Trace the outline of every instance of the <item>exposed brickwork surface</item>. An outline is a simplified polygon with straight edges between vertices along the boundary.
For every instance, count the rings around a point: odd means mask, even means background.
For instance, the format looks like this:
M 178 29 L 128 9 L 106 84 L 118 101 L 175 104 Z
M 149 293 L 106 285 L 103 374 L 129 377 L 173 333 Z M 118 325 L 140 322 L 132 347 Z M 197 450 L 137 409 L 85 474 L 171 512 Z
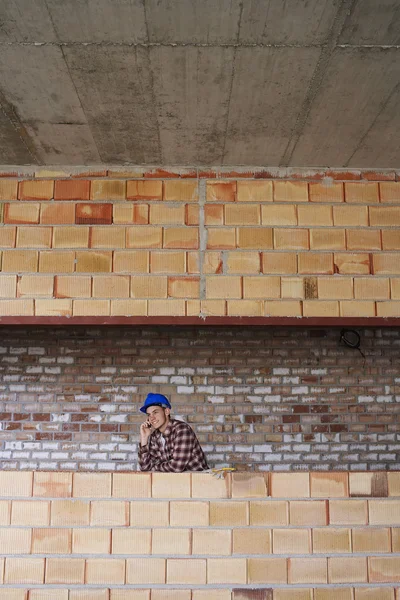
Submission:
M 161 391 L 171 398 L 175 415 L 188 421 L 197 432 L 211 465 L 232 465 L 245 470 L 299 471 L 304 470 L 394 470 L 400 468 L 400 328 L 360 329 L 361 345 L 366 360 L 355 350 L 339 344 L 340 329 L 176 327 L 125 328 L 121 327 L 9 328 L 2 327 L 0 348 L 0 467 L 4 469 L 103 470 L 135 470 L 139 425 L 142 419 L 137 410 L 148 391 Z

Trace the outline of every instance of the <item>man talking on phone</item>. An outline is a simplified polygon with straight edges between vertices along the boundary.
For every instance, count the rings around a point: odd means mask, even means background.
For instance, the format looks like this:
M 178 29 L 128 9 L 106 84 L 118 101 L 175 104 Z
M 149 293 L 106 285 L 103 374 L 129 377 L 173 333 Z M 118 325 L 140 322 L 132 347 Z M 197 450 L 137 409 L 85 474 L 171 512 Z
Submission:
M 147 415 L 147 419 L 140 427 L 140 444 L 138 456 L 140 471 L 180 472 L 189 471 L 202 471 L 208 469 L 206 459 L 197 437 L 191 427 L 187 423 L 170 418 L 171 406 L 169 401 L 163 394 L 149 393 L 140 411 Z

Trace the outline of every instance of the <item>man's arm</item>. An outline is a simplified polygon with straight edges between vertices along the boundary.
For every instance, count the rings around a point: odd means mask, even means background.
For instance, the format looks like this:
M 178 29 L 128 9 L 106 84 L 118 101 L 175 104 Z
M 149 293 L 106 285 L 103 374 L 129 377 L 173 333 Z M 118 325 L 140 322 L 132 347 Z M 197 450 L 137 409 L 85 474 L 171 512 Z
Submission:
M 185 471 L 192 455 L 194 442 L 195 440 L 194 433 L 183 424 L 178 426 L 176 432 L 174 442 L 174 451 L 171 459 L 167 461 L 154 461 L 151 470 L 163 472 L 181 472 Z
M 152 455 L 150 448 L 151 440 L 150 438 L 147 445 L 139 447 L 138 458 L 139 466 L 141 471 L 149 471 L 156 470 L 155 465 L 156 467 L 157 461 Z

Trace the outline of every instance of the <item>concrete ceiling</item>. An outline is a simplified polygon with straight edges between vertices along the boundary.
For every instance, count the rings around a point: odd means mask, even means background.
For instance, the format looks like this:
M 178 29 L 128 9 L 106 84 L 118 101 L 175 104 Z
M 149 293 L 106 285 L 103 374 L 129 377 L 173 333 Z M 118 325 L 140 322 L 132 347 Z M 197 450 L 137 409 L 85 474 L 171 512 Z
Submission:
M 82 165 L 86 164 L 235 165 L 352 168 L 400 167 L 400 0 L 0 0 L 0 164 Z

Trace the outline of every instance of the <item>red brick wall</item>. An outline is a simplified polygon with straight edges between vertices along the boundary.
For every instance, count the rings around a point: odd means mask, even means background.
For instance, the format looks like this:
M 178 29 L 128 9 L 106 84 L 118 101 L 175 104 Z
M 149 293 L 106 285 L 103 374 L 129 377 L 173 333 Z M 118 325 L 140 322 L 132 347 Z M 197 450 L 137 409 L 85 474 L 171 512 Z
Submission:
M 29 328 L 1 328 L 0 354 L 0 395 L 1 429 L 0 469 L 105 470 L 135 470 L 138 430 L 141 419 L 138 413 L 140 403 L 149 391 L 161 391 L 171 398 L 175 415 L 188 421 L 195 429 L 212 465 L 233 465 L 240 469 L 261 470 L 392 470 L 400 468 L 400 328 L 360 329 L 361 346 L 366 358 L 339 343 L 340 329 L 177 327 L 102 327 Z

